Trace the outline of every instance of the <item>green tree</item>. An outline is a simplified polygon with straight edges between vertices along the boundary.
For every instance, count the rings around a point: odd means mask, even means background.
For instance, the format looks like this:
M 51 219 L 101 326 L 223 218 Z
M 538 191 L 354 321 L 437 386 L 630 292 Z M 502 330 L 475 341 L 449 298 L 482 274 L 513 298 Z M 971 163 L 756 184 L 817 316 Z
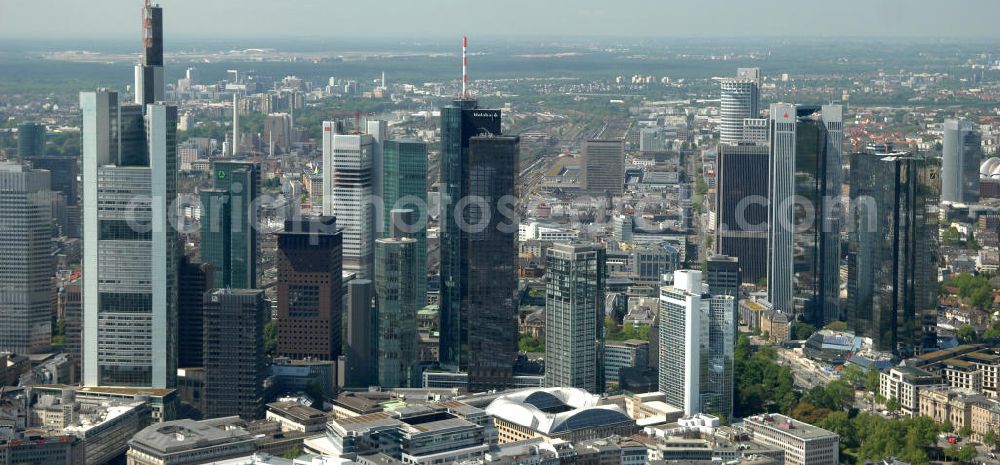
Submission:
M 900 403 L 896 397 L 891 397 L 886 403 L 886 409 L 894 414 L 898 412 L 901 408 Z
M 954 432 L 954 427 L 951 421 L 949 420 L 944 420 L 940 425 L 939 429 L 943 432 L 946 433 L 950 433 Z
M 850 383 L 852 386 L 861 387 L 864 383 L 865 374 L 861 367 L 853 363 L 850 363 L 845 365 L 840 378 Z
M 544 341 L 526 334 L 520 336 L 518 343 L 518 348 L 521 352 L 532 353 L 537 353 L 544 352 L 545 348 Z
M 282 458 L 293 460 L 303 455 L 303 447 L 300 445 L 295 445 L 294 447 L 285 452 L 282 456 Z
M 277 343 L 277 320 L 273 319 L 267 322 L 264 329 L 264 336 L 265 352 L 268 356 L 272 356 L 276 355 Z
M 805 322 L 795 321 L 792 325 L 792 337 L 796 340 L 804 340 L 809 338 L 817 329 L 814 325 Z

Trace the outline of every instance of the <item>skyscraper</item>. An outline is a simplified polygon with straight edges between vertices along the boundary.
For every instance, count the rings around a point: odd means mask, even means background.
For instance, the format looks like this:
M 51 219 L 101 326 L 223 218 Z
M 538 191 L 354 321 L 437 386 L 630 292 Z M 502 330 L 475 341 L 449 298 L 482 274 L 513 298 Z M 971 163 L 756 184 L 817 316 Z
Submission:
M 624 191 L 624 141 L 619 139 L 589 139 L 584 142 L 582 149 L 584 185 L 585 190 L 593 194 L 602 195 L 609 192 L 613 195 L 621 195 Z
M 759 115 L 759 96 L 760 74 L 758 68 L 739 68 L 735 78 L 722 79 L 720 84 L 721 88 L 720 114 L 721 118 L 720 131 L 720 143 L 737 145 L 743 138 L 744 119 L 755 118 Z
M 721 255 L 712 255 L 707 259 L 706 268 L 707 275 L 706 280 L 708 287 L 708 291 L 713 295 L 726 295 L 735 297 L 738 300 L 740 296 L 739 292 L 741 283 L 741 267 L 739 261 L 736 257 Z
M 716 252 L 738 258 L 742 271 L 743 283 L 755 284 L 767 276 L 768 184 L 769 150 L 767 145 L 743 143 L 738 145 L 719 144 L 718 152 L 715 240 Z
M 338 225 L 343 229 L 343 265 L 345 270 L 355 272 L 360 279 L 371 279 L 373 275 L 373 254 L 376 210 L 374 192 L 374 169 L 375 145 L 373 137 L 367 134 L 340 134 L 336 122 L 326 121 L 323 125 L 322 151 L 323 155 L 323 215 L 336 216 Z
M 177 238 L 169 208 L 176 198 L 176 107 L 149 103 L 144 110 L 139 105 L 120 105 L 116 91 L 81 92 L 81 107 L 83 111 L 83 292 L 84 306 L 83 380 L 85 385 L 112 386 L 171 387 L 175 382 L 177 364 Z
M 211 264 L 213 268 L 215 286 L 221 288 L 252 289 L 257 287 L 257 229 L 254 223 L 256 216 L 254 200 L 258 197 L 259 167 L 255 162 L 216 161 L 213 166 L 214 189 L 206 189 L 201 192 L 200 248 L 203 262 Z
M 470 139 L 477 134 L 486 133 L 499 135 L 501 131 L 501 117 L 500 110 L 479 109 L 475 99 L 462 98 L 454 100 L 452 104 L 441 109 L 441 207 L 440 258 L 441 302 L 440 361 L 443 366 L 452 369 L 465 369 L 469 362 L 469 335 L 471 331 L 469 292 L 472 287 L 469 275 L 470 263 L 468 234 L 458 227 L 462 212 L 455 207 L 459 201 L 469 195 L 469 185 L 468 178 L 472 168 L 470 157 Z
M 80 171 L 77 166 L 78 158 L 71 156 L 32 156 L 28 158 L 33 168 L 50 171 L 51 185 L 51 191 L 61 193 L 64 197 L 68 206 L 76 206 L 78 202 L 79 191 L 77 178 Z
M 242 289 L 238 290 L 216 289 L 204 294 L 204 362 L 205 368 L 204 413 L 207 418 L 237 415 L 246 420 L 259 418 L 263 408 L 263 385 L 267 368 L 264 350 L 264 327 L 267 321 L 269 307 L 262 290 Z
M 604 393 L 604 338 L 606 255 L 604 247 L 588 243 L 557 243 L 547 250 L 545 326 L 545 385 L 551 387 L 574 387 L 584 389 L 596 394 Z
M 848 267 L 848 325 L 858 335 L 872 338 L 875 349 L 895 352 L 903 356 L 919 353 L 923 350 L 936 347 L 937 264 L 938 260 L 937 228 L 938 182 L 940 171 L 937 161 L 906 152 L 894 151 L 891 145 L 870 147 L 867 152 L 853 155 L 851 161 L 852 226 L 849 230 Z
M 981 137 L 970 122 L 965 120 L 947 119 L 943 124 L 942 160 L 941 201 L 971 204 L 979 201 L 979 173 L 978 168 L 981 161 Z
M 384 203 L 383 215 L 385 220 L 383 226 L 383 236 L 390 235 L 393 229 L 391 213 L 394 208 L 411 208 L 417 216 L 411 229 L 416 229 L 406 236 L 417 240 L 417 249 L 415 257 L 420 271 L 417 293 L 424 300 L 426 293 L 426 262 L 427 180 L 427 145 L 420 140 L 387 140 L 382 145 L 382 196 Z
M 269 113 L 264 120 L 264 134 L 267 152 L 271 156 L 287 153 L 293 141 L 291 116 L 287 113 Z
M 708 413 L 727 419 L 732 419 L 734 363 L 733 358 L 737 324 L 734 298 L 730 296 L 713 296 L 703 291 L 701 271 L 680 270 L 675 272 L 673 286 L 662 287 L 660 296 L 659 359 L 659 390 L 665 394 L 667 404 L 684 410 L 685 414 Z
M 204 294 L 214 287 L 214 273 L 211 264 L 193 262 L 190 257 L 184 256 L 181 260 L 178 269 L 179 276 L 178 305 L 178 368 L 185 368 L 203 367 L 204 325 Z
M 343 281 L 341 261 L 342 243 L 342 234 L 334 217 L 315 217 L 294 221 L 286 221 L 283 232 L 277 234 L 278 252 L 277 256 L 278 270 L 277 292 L 278 304 L 278 355 L 296 359 L 311 357 L 320 360 L 335 360 L 341 355 L 341 334 L 343 299 Z
M 348 340 L 345 357 L 345 383 L 347 387 L 366 387 L 378 384 L 377 347 L 378 317 L 375 304 L 375 292 L 372 280 L 354 279 L 348 283 L 347 336 Z
M 0 163 L 0 323 L 0 352 L 12 352 L 22 354 L 42 353 L 51 349 L 51 320 L 56 291 L 54 281 L 55 264 L 53 257 L 51 195 L 49 189 L 50 177 L 48 171 L 31 169 L 12 163 Z
M 18 137 L 17 148 L 17 155 L 22 159 L 42 156 L 46 155 L 45 150 L 46 126 L 38 122 L 26 122 L 18 125 L 17 130 Z
M 770 193 L 768 232 L 768 291 L 770 300 L 776 310 L 803 316 L 809 321 L 819 325 L 842 319 L 839 306 L 840 193 L 840 177 L 842 145 L 842 108 L 838 105 L 825 105 L 821 107 L 772 104 L 770 110 L 771 138 L 769 175 Z
M 157 5 L 152 5 L 146 0 L 142 13 L 143 35 L 143 48 L 141 60 L 135 67 L 135 79 L 134 83 L 135 103 L 143 106 L 164 100 L 163 37 L 163 23 L 162 8 Z
M 515 298 L 518 284 L 517 231 L 518 219 L 514 216 L 519 159 L 519 136 L 480 135 L 470 138 L 467 176 L 465 190 L 472 199 L 482 199 L 484 203 L 471 205 L 461 209 L 463 223 L 468 226 L 462 234 L 464 254 L 468 267 L 468 288 L 463 296 L 468 301 L 468 358 L 469 390 L 476 391 L 511 385 L 513 375 L 512 368 L 516 353 L 517 331 L 516 327 L 517 305 Z
M 415 239 L 402 237 L 391 237 L 376 240 L 375 285 L 377 320 L 377 347 L 378 385 L 384 388 L 409 387 L 416 383 L 415 365 L 417 361 L 417 344 L 418 338 L 416 324 L 417 310 L 423 307 L 424 302 L 417 292 L 417 284 L 423 274 L 418 268 L 415 258 L 417 243 Z

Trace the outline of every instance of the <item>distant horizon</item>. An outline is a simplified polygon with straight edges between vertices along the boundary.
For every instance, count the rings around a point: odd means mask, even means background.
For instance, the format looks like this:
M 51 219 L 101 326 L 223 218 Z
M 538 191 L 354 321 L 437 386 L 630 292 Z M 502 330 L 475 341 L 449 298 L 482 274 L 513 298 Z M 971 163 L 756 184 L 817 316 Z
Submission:
M 166 36 L 186 40 L 283 39 L 290 38 L 379 40 L 391 36 L 422 42 L 467 34 L 478 37 L 529 38 L 573 37 L 637 39 L 776 38 L 907 38 L 988 40 L 1000 38 L 995 18 L 1000 17 L 1000 2 L 989 0 L 957 0 L 947 5 L 939 0 L 843 0 L 835 4 L 794 0 L 717 0 L 710 2 L 668 2 L 653 0 L 620 0 L 612 6 L 597 0 L 550 1 L 508 0 L 496 8 L 469 8 L 456 0 L 424 1 L 386 0 L 365 5 L 317 0 L 244 0 L 240 2 L 185 0 L 167 0 L 163 2 Z M 7 40 L 75 40 L 101 38 L 122 39 L 139 36 L 141 0 L 100 0 L 99 4 L 70 0 L 0 1 L 0 38 Z

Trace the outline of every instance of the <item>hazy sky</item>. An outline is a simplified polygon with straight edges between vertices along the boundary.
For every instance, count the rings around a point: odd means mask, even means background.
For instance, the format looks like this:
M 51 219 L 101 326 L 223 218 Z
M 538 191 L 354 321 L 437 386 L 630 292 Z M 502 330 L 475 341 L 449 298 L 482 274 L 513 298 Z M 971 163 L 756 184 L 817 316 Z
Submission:
M 368 0 L 164 0 L 166 33 L 177 38 L 302 37 L 307 36 L 409 38 L 416 40 L 467 33 L 486 36 L 513 35 L 693 37 L 773 36 L 876 36 L 1000 38 L 1000 0 L 687 0 Z M 0 0 L 0 38 L 123 38 L 138 35 L 141 0 Z

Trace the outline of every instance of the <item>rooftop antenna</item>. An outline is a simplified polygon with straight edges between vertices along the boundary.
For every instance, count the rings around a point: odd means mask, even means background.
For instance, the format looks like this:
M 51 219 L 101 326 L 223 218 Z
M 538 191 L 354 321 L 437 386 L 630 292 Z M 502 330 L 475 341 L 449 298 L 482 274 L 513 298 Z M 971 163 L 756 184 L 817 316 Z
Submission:
M 467 69 L 467 36 L 463 35 L 462 52 L 462 85 L 461 98 L 468 98 L 467 89 L 468 78 Z

